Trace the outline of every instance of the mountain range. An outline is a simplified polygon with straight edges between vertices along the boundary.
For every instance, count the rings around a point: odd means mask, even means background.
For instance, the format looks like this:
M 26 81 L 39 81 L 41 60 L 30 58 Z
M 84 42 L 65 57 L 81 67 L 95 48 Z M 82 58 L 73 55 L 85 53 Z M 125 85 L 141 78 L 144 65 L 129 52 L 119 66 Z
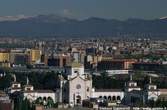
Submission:
M 152 37 L 156 36 L 157 37 L 163 37 L 167 38 L 167 18 L 155 19 L 150 20 L 138 19 L 117 20 L 115 19 L 107 19 L 95 17 L 91 17 L 83 20 L 71 19 L 72 18 L 63 17 L 55 15 L 39 15 L 37 16 L 33 16 L 16 20 L 0 21 L 0 36 L 9 36 L 7 35 L 14 36 L 66 36 L 77 36 L 81 37 L 88 36 L 135 36 L 141 36 L 146 37 L 144 36 Z

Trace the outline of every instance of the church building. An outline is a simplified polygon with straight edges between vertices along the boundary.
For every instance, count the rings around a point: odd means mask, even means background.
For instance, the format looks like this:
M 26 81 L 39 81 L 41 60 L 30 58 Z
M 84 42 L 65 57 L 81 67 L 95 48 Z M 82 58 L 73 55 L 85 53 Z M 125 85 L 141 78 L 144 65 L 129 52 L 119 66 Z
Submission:
M 139 102 L 141 102 L 145 103 L 150 100 L 154 100 L 154 101 L 158 100 L 160 96 L 162 97 L 166 94 L 167 94 L 166 90 L 158 89 L 156 85 L 152 83 L 151 78 L 149 84 L 148 84 L 143 88 L 139 87 L 136 81 L 133 80 L 132 74 L 130 74 L 130 80 L 126 83 L 125 84 L 124 88 L 120 89 L 97 89 L 92 87 L 92 75 L 88 73 L 85 72 L 84 67 L 82 64 L 76 63 L 72 63 L 72 65 L 71 66 L 66 68 L 66 73 L 65 73 L 67 77 L 66 79 L 62 76 L 64 75 L 59 75 L 60 89 L 59 87 L 56 91 L 48 90 L 34 90 L 34 89 L 33 85 L 30 85 L 27 77 L 27 84 L 22 87 L 20 83 L 16 82 L 16 77 L 14 74 L 14 81 L 9 89 L 9 93 L 11 94 L 15 92 L 21 92 L 24 98 L 26 98 L 32 102 L 33 102 L 39 98 L 43 99 L 44 101 L 50 98 L 52 98 L 54 103 L 58 102 L 61 103 L 65 104 L 69 104 L 69 106 L 82 105 L 84 100 L 96 99 L 99 102 L 103 102 L 105 101 L 109 103 L 121 104 L 130 105 L 132 106 Z
M 60 92 L 59 99 L 62 99 L 58 102 L 67 103 L 72 106 L 77 105 L 81 105 L 83 100 L 94 98 L 103 100 L 107 100 L 109 102 L 114 102 L 117 104 L 123 103 L 124 104 L 129 105 L 133 105 L 139 101 L 145 103 L 149 100 L 153 100 L 155 101 L 157 100 L 159 95 L 160 95 L 160 91 L 158 90 L 156 85 L 152 84 L 151 79 L 150 77 L 150 83 L 145 86 L 145 88 L 142 88 L 138 86 L 136 81 L 133 80 L 132 74 L 130 74 L 130 79 L 125 85 L 124 89 L 97 89 L 92 87 L 92 76 L 84 71 L 84 67 L 82 64 L 74 63 L 71 66 L 66 69 L 66 73 L 69 79 L 65 80 L 61 76 L 60 80 L 61 84 L 60 85 Z
M 62 92 L 61 95 L 64 99 L 62 99 L 63 102 L 67 102 L 68 103 L 72 106 L 74 105 L 78 105 L 82 104 L 82 101 L 86 99 L 89 99 L 90 98 L 92 94 L 91 95 L 92 91 L 91 93 L 92 87 L 92 78 L 90 74 L 86 74 L 84 71 L 84 66 L 82 64 L 74 63 L 70 66 L 72 67 L 67 68 L 68 75 L 68 79 L 67 81 L 61 80 L 60 91 Z M 62 83 L 63 81 L 63 85 Z

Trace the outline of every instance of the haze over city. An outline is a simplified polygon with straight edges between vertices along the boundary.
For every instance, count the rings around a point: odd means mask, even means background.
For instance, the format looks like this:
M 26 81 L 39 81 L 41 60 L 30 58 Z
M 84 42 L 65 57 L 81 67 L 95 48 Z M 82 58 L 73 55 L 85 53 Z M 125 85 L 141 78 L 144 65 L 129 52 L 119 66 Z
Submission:
M 68 17 L 82 19 L 90 17 L 95 17 L 119 19 L 138 18 L 147 19 L 151 19 L 160 18 L 166 16 L 167 8 L 166 6 L 167 2 L 166 0 L 1 0 L 0 7 L 0 16 L 7 16 L 14 17 L 13 19 L 17 18 L 21 17 L 20 18 L 28 16 L 32 16 L 42 14 L 56 14 Z

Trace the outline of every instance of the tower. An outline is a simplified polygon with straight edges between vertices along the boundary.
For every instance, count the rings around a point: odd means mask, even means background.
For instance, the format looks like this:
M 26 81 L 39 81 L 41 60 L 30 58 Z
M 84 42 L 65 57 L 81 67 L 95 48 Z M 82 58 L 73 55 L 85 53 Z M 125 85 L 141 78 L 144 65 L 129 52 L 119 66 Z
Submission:
M 17 75 L 13 74 L 13 81 L 10 88 L 9 89 L 9 93 L 13 93 L 16 92 L 21 91 L 21 84 L 17 82 L 16 76 Z
M 64 87 L 65 89 L 64 82 L 65 84 L 64 80 L 65 81 L 62 75 L 59 75 L 59 86 L 60 84 L 59 96 L 58 100 L 61 104 L 63 101 L 63 94 L 64 96 L 63 92 Z
M 136 81 L 133 81 L 133 76 L 134 75 L 130 74 L 130 81 L 128 81 L 125 87 L 125 91 L 128 92 L 135 90 L 141 90 L 140 86 L 139 88 Z
M 34 87 L 33 86 L 29 84 L 29 80 L 27 76 L 27 82 L 25 86 L 24 87 L 24 91 L 33 91 L 34 89 Z
M 160 94 L 159 90 L 157 89 L 157 85 L 156 85 L 152 83 L 152 79 L 150 76 L 149 82 L 150 83 L 146 85 L 145 95 L 146 97 L 147 102 L 148 100 L 152 100 L 156 101 L 158 98 L 158 97 Z
M 141 90 L 140 86 L 139 88 L 136 81 L 133 81 L 133 77 L 131 73 L 130 75 L 130 82 L 129 80 L 125 86 L 125 94 L 124 92 L 125 96 L 124 99 L 124 103 L 129 105 L 129 104 L 133 106 L 136 102 L 140 100 L 141 102 L 143 100 L 142 96 L 141 92 L 142 94 Z

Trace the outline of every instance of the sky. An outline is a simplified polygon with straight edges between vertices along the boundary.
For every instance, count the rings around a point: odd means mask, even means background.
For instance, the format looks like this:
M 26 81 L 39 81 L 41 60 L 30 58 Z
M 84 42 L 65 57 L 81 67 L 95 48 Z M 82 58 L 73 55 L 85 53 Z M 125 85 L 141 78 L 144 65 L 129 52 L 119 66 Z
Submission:
M 12 19 L 23 18 L 27 16 L 32 16 L 42 14 L 55 14 L 73 18 L 82 19 L 83 19 L 90 17 L 98 17 L 105 18 L 120 19 L 122 20 L 130 18 L 134 18 L 151 19 L 160 18 L 166 16 L 167 16 L 167 0 L 0 0 L 0 19 Z

